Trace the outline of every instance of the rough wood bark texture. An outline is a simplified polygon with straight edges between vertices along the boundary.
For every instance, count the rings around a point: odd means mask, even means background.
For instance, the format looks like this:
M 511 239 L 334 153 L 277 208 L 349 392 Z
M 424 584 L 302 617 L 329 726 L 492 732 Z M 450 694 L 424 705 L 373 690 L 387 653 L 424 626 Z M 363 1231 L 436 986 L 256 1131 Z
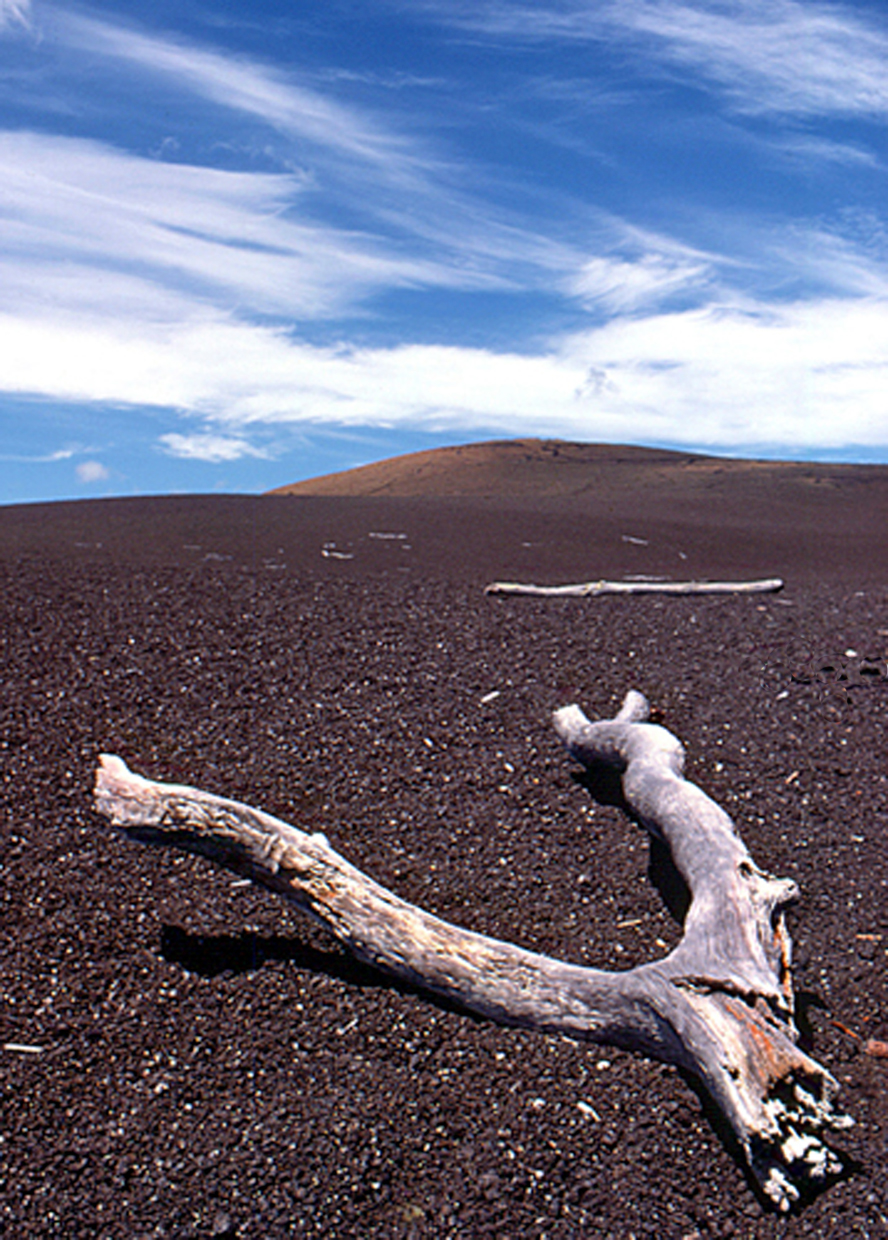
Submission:
M 129 771 L 121 759 L 104 754 L 96 777 L 96 809 L 134 839 L 200 854 L 289 898 L 317 918 L 361 960 L 493 1020 L 641 1051 L 695 1074 L 726 1118 L 764 1195 L 781 1210 L 822 1187 L 843 1168 L 840 1159 L 824 1144 L 824 1133 L 852 1123 L 832 1107 L 837 1085 L 828 1072 L 798 1048 L 794 1029 L 789 940 L 782 914 L 799 893 L 793 882 L 768 876 L 755 866 L 726 813 L 683 776 L 682 745 L 665 729 L 647 722 L 648 705 L 642 694 L 631 692 L 614 720 L 591 723 L 575 705 L 557 711 L 553 722 L 568 751 L 590 770 L 611 765 L 620 771 L 626 806 L 648 831 L 667 846 L 692 895 L 681 942 L 666 958 L 620 973 L 570 965 L 452 925 L 398 898 L 339 857 L 322 835 L 310 835 L 253 808 L 188 787 L 151 782 Z
M 735 593 L 771 593 L 781 590 L 784 583 L 780 577 L 740 582 L 695 582 L 619 581 L 603 580 L 559 586 L 544 586 L 507 582 L 494 582 L 486 587 L 485 593 L 537 596 L 591 597 L 618 594 L 646 594 L 689 595 Z

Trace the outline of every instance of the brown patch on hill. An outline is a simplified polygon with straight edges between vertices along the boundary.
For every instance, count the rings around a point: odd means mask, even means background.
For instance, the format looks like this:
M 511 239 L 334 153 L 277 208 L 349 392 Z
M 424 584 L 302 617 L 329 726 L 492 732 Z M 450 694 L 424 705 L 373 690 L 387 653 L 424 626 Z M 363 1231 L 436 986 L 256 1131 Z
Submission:
M 846 492 L 881 482 L 882 499 L 888 496 L 888 468 L 852 464 L 742 460 L 626 445 L 574 443 L 560 440 L 530 438 L 484 442 L 422 451 L 276 488 L 270 495 L 417 498 L 468 497 L 531 500 L 592 498 L 601 494 L 637 496 L 640 489 L 650 489 L 665 499 L 679 490 L 689 499 L 736 493 L 750 495 L 765 490 L 795 504 L 808 492 Z
M 637 447 L 571 443 L 563 441 L 529 438 L 483 442 L 421 451 L 278 488 L 271 494 L 414 497 L 498 496 L 559 497 L 582 494 L 603 481 L 610 485 L 619 478 L 635 477 L 637 470 L 662 469 L 689 459 L 683 454 Z

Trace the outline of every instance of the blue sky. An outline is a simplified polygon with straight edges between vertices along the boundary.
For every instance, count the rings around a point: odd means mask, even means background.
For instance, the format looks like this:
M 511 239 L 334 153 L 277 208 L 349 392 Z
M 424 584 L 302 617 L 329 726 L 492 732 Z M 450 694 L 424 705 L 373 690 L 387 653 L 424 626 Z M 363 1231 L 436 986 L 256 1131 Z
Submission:
M 881 4 L 743 0 L 224 0 L 80 5 L 0 1 L 0 502 L 163 491 L 254 491 L 418 448 L 485 438 L 533 435 L 678 447 L 733 455 L 888 461 L 888 14 Z

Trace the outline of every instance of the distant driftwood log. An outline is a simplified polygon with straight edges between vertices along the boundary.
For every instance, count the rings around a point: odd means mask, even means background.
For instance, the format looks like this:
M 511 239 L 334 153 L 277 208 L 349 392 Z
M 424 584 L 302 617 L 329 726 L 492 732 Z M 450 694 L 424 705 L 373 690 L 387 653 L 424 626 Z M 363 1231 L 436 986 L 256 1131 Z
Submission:
M 628 594 L 700 595 L 707 594 L 742 593 L 747 594 L 776 592 L 782 589 L 784 582 L 779 577 L 739 582 L 708 582 L 612 581 L 603 580 L 559 586 L 539 586 L 532 584 L 505 582 L 494 582 L 486 587 L 485 593 L 554 597 L 558 596 L 591 597 L 603 595 Z
M 822 1188 L 843 1169 L 840 1159 L 824 1142 L 825 1130 L 847 1127 L 852 1121 L 834 1110 L 835 1080 L 797 1046 L 785 908 L 799 897 L 796 885 L 758 870 L 726 813 L 682 775 L 685 752 L 676 737 L 648 721 L 648 704 L 641 694 L 631 691 L 614 720 L 591 723 L 576 705 L 557 710 L 553 723 L 569 753 L 592 773 L 609 766 L 620 772 L 626 808 L 670 853 L 691 897 L 681 942 L 667 957 L 618 973 L 572 965 L 457 927 L 401 900 L 342 859 L 322 835 L 309 835 L 256 809 L 191 788 L 153 782 L 132 773 L 118 757 L 102 756 L 95 789 L 97 810 L 134 839 L 193 852 L 287 897 L 322 922 L 356 957 L 411 985 L 431 991 L 491 1020 L 639 1051 L 680 1067 L 698 1078 L 725 1117 L 765 1197 L 785 1212 L 801 1197 Z

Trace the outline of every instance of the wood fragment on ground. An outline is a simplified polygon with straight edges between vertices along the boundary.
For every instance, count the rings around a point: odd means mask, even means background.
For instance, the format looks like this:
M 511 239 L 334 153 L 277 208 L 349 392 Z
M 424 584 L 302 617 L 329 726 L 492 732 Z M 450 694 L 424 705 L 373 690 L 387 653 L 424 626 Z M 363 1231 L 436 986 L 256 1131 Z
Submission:
M 321 835 L 311 835 L 251 807 L 189 787 L 156 783 L 130 772 L 120 758 L 103 755 L 96 778 L 96 809 L 133 839 L 201 855 L 288 898 L 322 922 L 356 957 L 414 986 L 431 991 L 491 1020 L 643 1052 L 695 1074 L 725 1117 L 765 1197 L 782 1211 L 825 1186 L 842 1171 L 842 1161 L 825 1142 L 826 1133 L 852 1124 L 832 1105 L 838 1086 L 830 1073 L 798 1048 L 785 909 L 799 897 L 796 885 L 757 868 L 726 813 L 683 775 L 684 751 L 678 739 L 650 721 L 647 699 L 631 691 L 614 719 L 591 723 L 576 705 L 555 712 L 554 725 L 569 753 L 592 773 L 606 765 L 620 771 L 626 807 L 652 837 L 666 845 L 691 897 L 680 944 L 663 958 L 620 973 L 571 965 L 455 926 L 401 899 L 346 862 Z
M 616 581 L 602 580 L 558 586 L 540 586 L 528 583 L 494 582 L 486 586 L 485 593 L 491 595 L 503 594 L 548 597 L 595 597 L 605 595 L 627 595 L 650 594 L 675 595 L 701 595 L 735 593 L 752 594 L 777 592 L 783 588 L 783 581 L 780 577 L 736 582 L 724 581 L 717 582 L 697 581 L 674 582 L 656 581 Z

